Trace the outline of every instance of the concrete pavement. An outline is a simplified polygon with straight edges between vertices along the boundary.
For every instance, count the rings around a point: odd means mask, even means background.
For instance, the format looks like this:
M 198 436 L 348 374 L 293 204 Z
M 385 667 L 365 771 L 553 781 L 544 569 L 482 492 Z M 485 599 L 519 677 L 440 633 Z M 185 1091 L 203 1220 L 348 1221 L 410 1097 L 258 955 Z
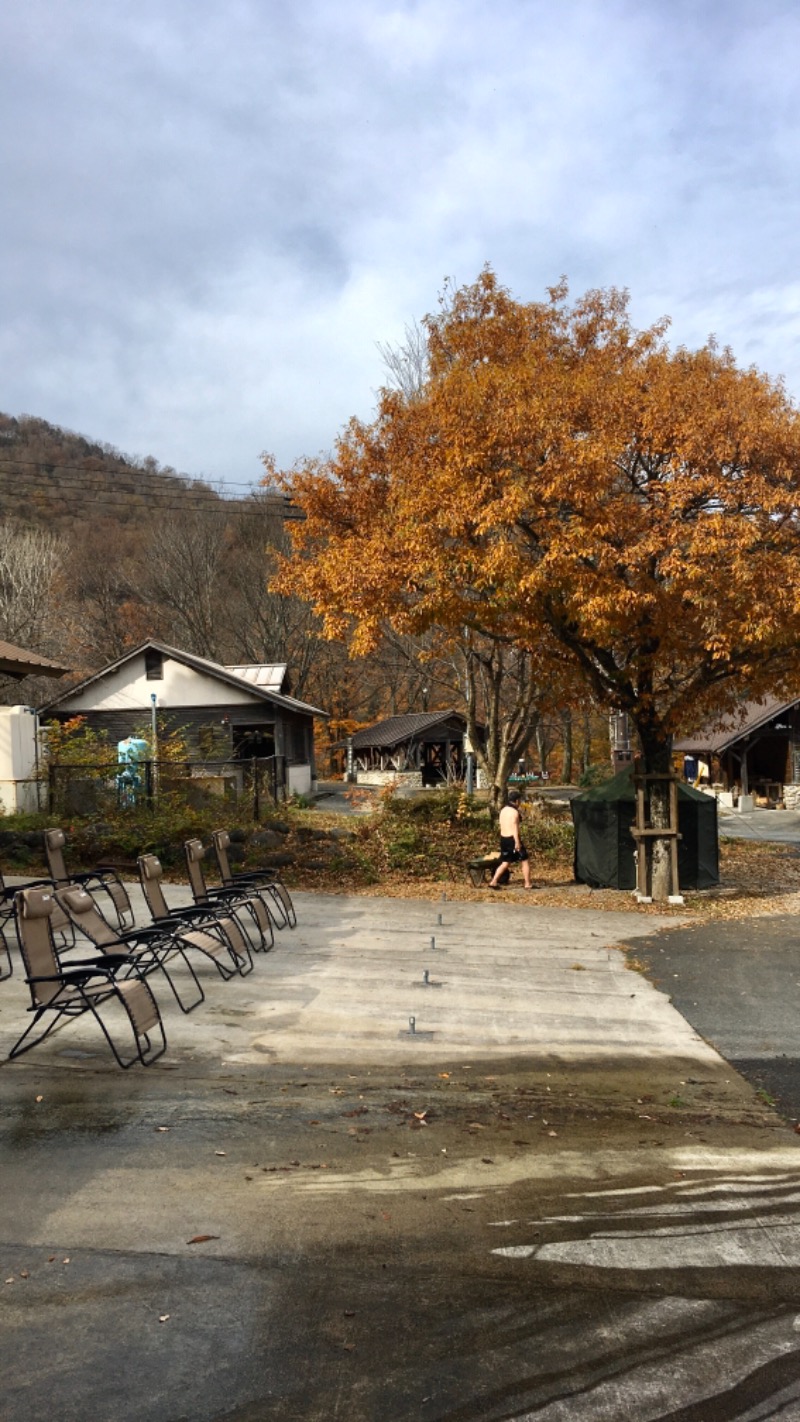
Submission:
M 797 1140 L 647 979 L 629 971 L 614 944 L 640 934 L 642 953 L 656 946 L 657 918 L 548 911 L 524 905 L 429 903 L 298 894 L 299 928 L 283 932 L 249 978 L 224 984 L 206 974 L 208 1002 L 185 1019 L 162 991 L 170 1053 L 149 1071 L 118 1072 L 87 1023 L 71 1024 L 26 1059 L 0 1067 L 2 1300 L 3 1421 L 164 1422 L 345 1419 L 360 1422 L 562 1419 L 746 1419 L 800 1416 L 800 1194 Z M 0 1052 L 16 1032 L 25 996 L 19 975 L 0 986 Z M 421 986 L 424 968 L 440 987 Z

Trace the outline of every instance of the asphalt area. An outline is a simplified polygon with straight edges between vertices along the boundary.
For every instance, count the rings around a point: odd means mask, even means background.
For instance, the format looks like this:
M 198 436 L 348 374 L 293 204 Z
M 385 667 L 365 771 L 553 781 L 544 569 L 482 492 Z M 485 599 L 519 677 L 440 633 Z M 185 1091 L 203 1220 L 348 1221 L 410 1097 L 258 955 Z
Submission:
M 657 939 L 630 944 L 631 955 L 640 962 L 650 980 L 669 997 L 685 1019 L 733 1065 L 756 1089 L 775 1101 L 780 1111 L 793 1125 L 800 1121 L 800 926 L 796 915 L 776 915 L 682 927 L 660 934 Z
M 443 905 L 299 894 L 299 927 L 281 934 L 250 977 L 223 984 L 205 972 L 206 1003 L 187 1018 L 163 997 L 170 1053 L 150 1070 L 117 1071 L 92 1027 L 73 1022 L 25 1059 L 0 1066 L 2 1422 L 261 1422 L 406 1422 L 523 1422 L 528 1419 L 713 1422 L 800 1417 L 800 1140 L 642 974 L 630 971 L 618 946 L 624 933 L 641 959 L 665 945 L 653 917 L 540 910 L 504 903 Z M 25 1003 L 17 964 L 15 977 L 0 986 L 0 1051 L 7 1053 Z

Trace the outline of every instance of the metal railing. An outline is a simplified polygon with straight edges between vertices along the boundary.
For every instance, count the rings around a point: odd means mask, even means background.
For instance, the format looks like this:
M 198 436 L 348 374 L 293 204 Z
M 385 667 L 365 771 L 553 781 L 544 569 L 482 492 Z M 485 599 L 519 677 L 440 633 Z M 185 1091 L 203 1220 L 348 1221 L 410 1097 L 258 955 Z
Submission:
M 258 821 L 264 808 L 277 805 L 287 798 L 286 758 L 282 756 L 243 759 L 188 761 L 143 760 L 136 763 L 107 762 L 90 764 L 50 764 L 47 768 L 47 807 L 50 814 L 88 816 L 130 809 L 153 808 L 159 800 L 166 798 L 197 808 L 212 807 L 217 799 L 235 805 L 241 810 L 249 806 L 254 820 Z

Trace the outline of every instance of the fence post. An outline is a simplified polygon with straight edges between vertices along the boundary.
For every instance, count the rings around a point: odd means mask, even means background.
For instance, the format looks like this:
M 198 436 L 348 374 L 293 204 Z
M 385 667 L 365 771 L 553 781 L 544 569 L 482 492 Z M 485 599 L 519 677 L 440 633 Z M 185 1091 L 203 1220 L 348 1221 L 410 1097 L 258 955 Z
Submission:
M 260 797 L 259 774 L 259 763 L 257 758 L 253 756 L 252 763 L 253 785 L 253 821 L 258 823 L 260 819 Z
M 150 759 L 144 762 L 145 778 L 145 797 L 148 808 L 153 809 L 153 763 Z

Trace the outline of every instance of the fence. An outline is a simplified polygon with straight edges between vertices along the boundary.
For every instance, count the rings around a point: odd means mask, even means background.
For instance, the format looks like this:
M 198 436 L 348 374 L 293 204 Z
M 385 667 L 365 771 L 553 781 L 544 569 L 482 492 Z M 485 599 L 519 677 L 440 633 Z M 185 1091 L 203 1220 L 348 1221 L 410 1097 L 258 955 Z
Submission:
M 109 762 L 86 765 L 52 763 L 47 769 L 47 807 L 50 814 L 90 816 L 126 809 L 153 808 L 159 799 L 169 797 L 195 808 L 211 807 L 217 799 L 251 811 L 253 820 L 258 821 L 264 808 L 277 805 L 286 798 L 286 759 L 283 755 L 245 760 L 205 761 L 169 761 L 145 760 L 132 764 Z

